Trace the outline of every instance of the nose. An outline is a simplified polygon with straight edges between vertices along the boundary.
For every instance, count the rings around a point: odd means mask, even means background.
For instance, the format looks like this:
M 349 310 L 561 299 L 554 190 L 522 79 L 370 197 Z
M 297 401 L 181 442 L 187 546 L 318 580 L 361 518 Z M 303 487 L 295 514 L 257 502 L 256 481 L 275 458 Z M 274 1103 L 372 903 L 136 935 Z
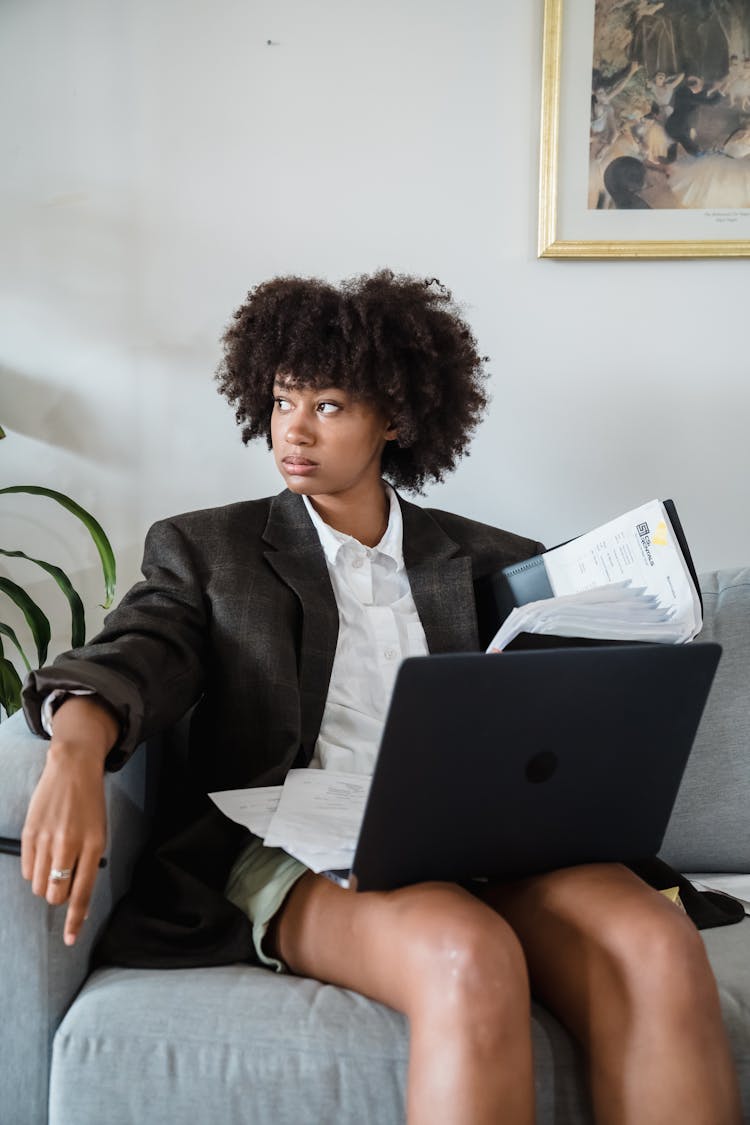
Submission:
M 294 446 L 307 446 L 311 444 L 314 439 L 311 423 L 305 412 L 298 409 L 288 419 L 285 436 L 287 444 Z

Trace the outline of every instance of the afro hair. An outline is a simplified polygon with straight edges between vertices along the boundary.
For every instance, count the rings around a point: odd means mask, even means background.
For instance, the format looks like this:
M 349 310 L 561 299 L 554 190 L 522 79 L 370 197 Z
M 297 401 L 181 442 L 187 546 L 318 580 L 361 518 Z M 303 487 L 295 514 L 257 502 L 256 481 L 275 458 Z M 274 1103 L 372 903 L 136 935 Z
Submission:
M 295 387 L 337 387 L 382 409 L 398 432 L 398 439 L 387 444 L 383 454 L 382 472 L 397 487 L 421 493 L 427 480 L 441 481 L 465 452 L 488 401 L 484 388 L 486 357 L 479 356 L 475 339 L 452 299 L 451 293 L 436 279 L 421 279 L 384 270 L 347 280 L 337 287 L 318 279 L 289 276 L 270 279 L 251 290 L 222 338 L 224 354 L 216 375 L 220 391 L 234 407 L 244 443 L 263 436 L 271 447 L 270 428 L 274 382 L 279 375 Z

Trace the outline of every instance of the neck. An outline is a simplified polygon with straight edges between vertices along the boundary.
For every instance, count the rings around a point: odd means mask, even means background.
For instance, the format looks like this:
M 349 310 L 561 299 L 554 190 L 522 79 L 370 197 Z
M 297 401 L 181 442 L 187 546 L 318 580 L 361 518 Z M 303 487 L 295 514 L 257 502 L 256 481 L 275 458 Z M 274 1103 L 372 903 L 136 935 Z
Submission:
M 389 516 L 389 501 L 382 481 L 377 486 L 368 497 L 330 494 L 308 497 L 316 511 L 329 526 L 342 533 L 353 537 L 365 546 L 374 547 L 380 542 L 387 528 Z

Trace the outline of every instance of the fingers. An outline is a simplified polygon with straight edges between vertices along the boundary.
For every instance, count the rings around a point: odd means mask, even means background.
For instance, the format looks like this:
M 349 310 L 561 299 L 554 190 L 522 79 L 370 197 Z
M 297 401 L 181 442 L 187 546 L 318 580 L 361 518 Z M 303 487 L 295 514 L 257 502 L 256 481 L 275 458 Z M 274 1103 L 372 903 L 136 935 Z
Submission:
M 44 837 L 38 837 L 35 846 L 31 880 L 33 893 L 41 897 L 46 897 L 48 888 L 50 868 L 52 867 L 52 851 L 51 842 Z
M 56 856 L 50 865 L 45 888 L 41 892 L 50 905 L 60 905 L 66 901 L 70 892 L 76 866 L 75 854 L 66 856 Z
M 64 941 L 67 946 L 74 944 L 88 915 L 89 907 L 95 884 L 99 863 L 104 847 L 90 844 L 77 848 L 60 842 L 53 843 L 38 835 L 34 840 L 24 839 L 22 846 L 22 876 L 32 882 L 32 893 L 44 898 L 50 905 L 58 906 L 68 902 L 64 931 Z
M 21 873 L 24 880 L 31 881 L 33 878 L 36 855 L 36 844 L 35 840 L 24 825 L 21 838 L 22 847 L 21 854 Z
M 67 844 L 63 841 L 54 841 L 45 835 L 39 834 L 35 837 L 22 838 L 22 876 L 31 880 L 33 894 L 46 898 L 51 905 L 58 905 L 68 898 L 73 872 L 77 862 L 79 848 L 74 844 Z
M 75 871 L 70 892 L 70 899 L 66 915 L 64 933 L 64 941 L 66 945 L 73 945 L 88 915 L 89 906 L 95 883 L 98 867 L 98 863 L 101 856 L 101 849 L 88 848 L 82 853 Z

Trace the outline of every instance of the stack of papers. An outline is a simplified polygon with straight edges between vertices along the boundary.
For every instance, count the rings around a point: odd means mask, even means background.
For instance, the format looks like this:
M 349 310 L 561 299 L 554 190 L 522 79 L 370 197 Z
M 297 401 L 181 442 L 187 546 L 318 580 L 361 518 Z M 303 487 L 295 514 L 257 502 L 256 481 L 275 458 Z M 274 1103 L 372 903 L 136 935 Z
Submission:
M 676 616 L 674 610 L 663 607 L 656 595 L 648 594 L 644 587 L 633 587 L 626 581 L 577 593 L 531 602 L 511 611 L 487 649 L 491 652 L 502 651 L 520 632 L 550 634 L 558 636 L 677 643 L 686 640 L 684 623 Z
M 347 870 L 351 867 L 371 781 L 369 776 L 333 772 L 316 769 L 294 769 L 289 772 L 282 786 L 264 787 L 216 792 L 208 794 L 224 815 L 247 828 L 263 840 L 265 845 L 279 847 L 302 862 L 316 873 L 332 870 Z

